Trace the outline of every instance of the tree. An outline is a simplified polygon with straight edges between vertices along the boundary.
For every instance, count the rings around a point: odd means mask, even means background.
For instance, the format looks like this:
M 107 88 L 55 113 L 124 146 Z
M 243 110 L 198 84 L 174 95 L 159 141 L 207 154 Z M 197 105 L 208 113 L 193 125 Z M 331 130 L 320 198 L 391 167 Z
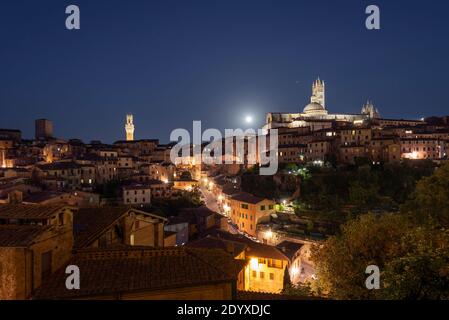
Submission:
M 398 215 L 390 214 L 378 218 L 373 214 L 365 214 L 343 225 L 341 234 L 328 238 L 321 247 L 315 247 L 312 251 L 312 260 L 316 263 L 317 275 L 321 282 L 324 292 L 337 299 L 367 299 L 375 297 L 375 292 L 366 289 L 365 284 L 366 276 L 365 271 L 367 266 L 372 265 L 383 267 L 389 259 L 397 254 L 396 242 L 406 233 L 408 222 Z
M 417 183 L 416 188 L 411 197 L 402 207 L 402 211 L 412 215 L 423 221 L 430 219 L 434 220 L 439 224 L 448 227 L 449 225 L 449 163 L 445 163 L 430 176 L 422 179 Z
M 322 289 L 332 297 L 338 299 L 449 299 L 449 234 L 447 230 L 428 225 L 423 226 L 401 214 L 391 214 L 380 216 L 365 214 L 349 222 L 343 226 L 341 234 L 331 237 L 319 248 L 313 248 L 312 258 L 316 265 L 318 277 L 322 285 Z M 381 272 L 381 290 L 368 290 L 365 285 L 366 276 L 365 271 L 368 265 L 377 265 Z
M 391 299 L 449 299 L 449 230 L 444 231 L 419 227 L 410 232 L 401 239 L 400 245 L 403 255 L 394 258 L 386 264 L 384 275 L 384 291 L 382 296 Z

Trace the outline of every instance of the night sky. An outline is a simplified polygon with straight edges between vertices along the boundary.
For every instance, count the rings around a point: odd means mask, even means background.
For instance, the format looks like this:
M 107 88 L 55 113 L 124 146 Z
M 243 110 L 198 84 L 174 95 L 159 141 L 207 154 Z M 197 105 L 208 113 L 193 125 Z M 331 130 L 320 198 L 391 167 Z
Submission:
M 253 115 L 257 126 L 263 125 L 266 112 L 299 112 L 309 101 L 311 85 L 318 75 L 326 81 L 326 107 L 331 112 L 357 113 L 367 98 L 372 99 L 384 118 L 416 118 L 449 114 L 449 1 L 379 1 L 343 0 L 339 1 L 235 0 L 130 1 L 64 0 L 1 0 L 0 8 L 0 127 L 21 129 L 25 137 L 33 138 L 35 118 L 48 118 L 54 121 L 55 135 L 64 138 L 99 139 L 107 143 L 124 138 L 124 125 L 126 112 L 134 113 L 137 138 L 158 138 L 167 143 L 171 130 L 179 127 L 191 129 L 193 120 L 203 120 L 203 127 L 219 129 L 245 127 L 243 120 L 247 114 Z M 365 7 L 370 4 L 379 5 L 381 12 L 381 31 L 370 31 L 365 28 Z M 81 12 L 81 31 L 70 31 L 65 28 L 65 7 L 71 4 L 79 5 Z

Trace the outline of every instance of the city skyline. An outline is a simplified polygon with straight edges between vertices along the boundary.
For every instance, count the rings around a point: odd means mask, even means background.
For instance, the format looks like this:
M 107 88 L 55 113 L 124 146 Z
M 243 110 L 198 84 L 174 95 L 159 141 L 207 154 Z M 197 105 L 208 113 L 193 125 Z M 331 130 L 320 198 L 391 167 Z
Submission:
M 382 17 L 381 30 L 371 31 L 365 28 L 365 9 L 368 2 L 352 1 L 336 4 L 330 1 L 318 3 L 290 2 L 280 5 L 272 1 L 220 2 L 137 2 L 131 7 L 117 1 L 108 2 L 107 10 L 102 2 L 77 1 L 81 12 L 81 30 L 69 31 L 64 28 L 66 1 L 18 4 L 8 1 L 2 11 L 0 37 L 8 50 L 1 51 L 0 103 L 4 112 L 0 122 L 0 127 L 21 129 L 25 137 L 33 137 L 33 119 L 48 118 L 54 122 L 56 136 L 68 139 L 99 140 L 109 143 L 123 138 L 123 116 L 129 112 L 136 116 L 136 139 L 156 137 L 167 143 L 172 129 L 190 128 L 192 120 L 201 120 L 206 126 L 221 129 L 248 126 L 244 118 L 251 114 L 254 127 L 263 126 L 267 112 L 299 112 L 308 99 L 310 82 L 319 75 L 328 85 L 328 110 L 337 113 L 358 112 L 367 99 L 371 99 L 385 118 L 418 118 L 435 115 L 444 115 L 449 96 L 444 92 L 449 64 L 445 58 L 449 52 L 449 44 L 439 41 L 448 31 L 445 14 L 448 4 L 440 2 L 424 7 L 417 3 L 392 3 L 377 1 Z

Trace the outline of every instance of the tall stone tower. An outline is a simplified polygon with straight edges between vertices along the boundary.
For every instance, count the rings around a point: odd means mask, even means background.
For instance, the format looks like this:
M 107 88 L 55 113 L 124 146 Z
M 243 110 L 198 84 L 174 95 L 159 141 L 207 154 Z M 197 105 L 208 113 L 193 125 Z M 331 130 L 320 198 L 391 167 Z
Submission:
M 126 130 L 126 140 L 129 141 L 133 141 L 134 139 L 134 130 L 135 128 L 133 122 L 133 115 L 131 114 L 127 114 L 126 117 L 125 132 Z
M 312 90 L 311 103 L 317 103 L 319 104 L 325 108 L 325 85 L 324 81 L 323 81 L 318 78 L 313 84 L 312 86 Z

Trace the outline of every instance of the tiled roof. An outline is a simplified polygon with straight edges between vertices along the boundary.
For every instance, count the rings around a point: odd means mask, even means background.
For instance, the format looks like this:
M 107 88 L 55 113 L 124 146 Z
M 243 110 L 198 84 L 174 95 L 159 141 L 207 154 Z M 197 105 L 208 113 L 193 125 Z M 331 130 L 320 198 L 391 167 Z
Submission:
M 131 209 L 127 207 L 96 207 L 94 208 L 82 208 L 74 212 L 73 222 L 74 244 L 74 248 L 81 248 L 90 245 L 99 235 L 110 227 L 126 213 Z
M 221 249 L 234 256 L 235 257 L 242 253 L 247 247 L 247 245 L 243 243 L 239 242 L 222 239 L 210 236 L 191 242 L 187 244 L 188 247 L 201 248 L 217 249 Z
M 53 163 L 43 164 L 36 166 L 42 170 L 60 170 L 79 169 L 80 167 L 80 165 L 74 162 L 55 162 Z
M 247 245 L 246 254 L 248 256 L 252 256 L 257 257 L 274 259 L 283 260 L 288 260 L 287 256 L 285 255 L 279 250 L 276 247 L 261 243 L 255 242 L 242 235 L 232 234 L 228 232 L 221 230 L 215 230 L 209 234 L 215 237 L 221 239 L 243 243 Z
M 276 246 L 278 249 L 282 251 L 284 255 L 285 255 L 291 260 L 294 256 L 301 248 L 303 245 L 304 244 L 288 241 L 283 241 L 277 245 Z
M 66 194 L 61 192 L 45 191 L 41 191 L 43 192 L 38 192 L 27 195 L 24 197 L 23 201 L 29 203 L 40 203 L 50 199 L 58 198 Z
M 26 247 L 33 243 L 36 238 L 50 227 L 39 226 L 35 226 L 23 225 L 22 226 L 16 225 L 0 225 L 0 247 Z
M 67 206 L 62 204 L 54 205 L 11 205 L 0 205 L 0 219 L 47 219 L 52 217 L 60 211 Z
M 180 215 L 187 214 L 192 214 L 196 216 L 205 217 L 207 217 L 213 215 L 217 215 L 218 213 L 211 210 L 207 207 L 203 205 L 204 206 L 202 206 L 195 208 L 186 208 L 181 210 Z
M 231 196 L 232 199 L 235 200 L 247 203 L 256 204 L 261 202 L 262 201 L 266 200 L 266 199 L 258 197 L 248 193 L 244 192 L 240 192 L 236 194 Z
M 162 290 L 236 281 L 238 274 L 244 267 L 244 261 L 235 260 L 221 250 L 188 248 L 152 249 L 137 248 L 124 250 L 104 250 L 98 249 L 77 253 L 68 265 L 77 265 L 82 271 L 80 290 L 66 290 L 65 283 L 67 276 L 63 267 L 50 276 L 34 294 L 34 299 L 65 299 L 109 295 L 129 292 Z
M 152 214 L 130 208 L 125 206 L 119 207 L 97 207 L 81 208 L 74 212 L 73 224 L 74 240 L 74 248 L 82 248 L 89 245 L 100 235 L 114 224 L 129 211 L 132 210 L 145 214 L 152 215 Z M 160 219 L 164 219 L 163 217 L 159 217 Z

